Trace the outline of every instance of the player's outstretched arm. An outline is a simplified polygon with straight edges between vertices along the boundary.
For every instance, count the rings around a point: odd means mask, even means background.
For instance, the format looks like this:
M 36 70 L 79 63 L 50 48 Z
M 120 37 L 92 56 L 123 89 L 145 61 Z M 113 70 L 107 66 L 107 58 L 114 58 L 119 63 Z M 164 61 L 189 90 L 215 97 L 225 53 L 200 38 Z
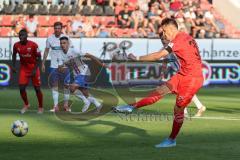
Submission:
M 105 67 L 105 65 L 96 57 L 91 54 L 87 53 L 85 55 L 86 58 L 89 58 L 95 62 L 100 66 Z
M 42 66 L 41 68 L 42 72 L 45 72 L 45 63 L 49 53 L 49 48 L 45 48 L 43 57 Z
M 170 53 L 166 50 L 164 49 L 157 52 L 154 52 L 150 54 L 143 56 L 141 56 L 137 59 L 140 61 L 155 61 L 159 60 L 169 54 Z

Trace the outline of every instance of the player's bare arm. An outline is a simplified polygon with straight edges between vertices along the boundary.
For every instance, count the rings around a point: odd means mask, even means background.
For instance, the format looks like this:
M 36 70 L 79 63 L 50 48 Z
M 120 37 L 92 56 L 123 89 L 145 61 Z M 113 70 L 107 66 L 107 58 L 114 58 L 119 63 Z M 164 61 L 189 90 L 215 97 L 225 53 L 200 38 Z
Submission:
M 35 76 L 37 68 L 40 66 L 41 62 L 41 55 L 40 55 L 36 57 L 36 64 L 32 72 L 32 76 Z
M 137 57 L 132 54 L 130 54 L 129 53 L 128 58 L 132 60 L 145 61 L 156 61 L 164 57 L 170 53 L 165 49 L 161 50 L 157 52 L 154 52 L 150 54 L 143 56 Z
M 106 67 L 105 64 L 104 64 L 96 57 L 89 53 L 85 53 L 87 54 L 83 57 L 89 58 L 98 64 L 99 66 Z
M 12 61 L 12 69 L 13 73 L 14 73 L 18 72 L 16 70 L 16 55 L 17 53 L 15 47 L 13 48 Z
M 45 48 L 43 57 L 42 66 L 41 68 L 42 72 L 45 72 L 45 63 L 49 53 L 49 48 Z

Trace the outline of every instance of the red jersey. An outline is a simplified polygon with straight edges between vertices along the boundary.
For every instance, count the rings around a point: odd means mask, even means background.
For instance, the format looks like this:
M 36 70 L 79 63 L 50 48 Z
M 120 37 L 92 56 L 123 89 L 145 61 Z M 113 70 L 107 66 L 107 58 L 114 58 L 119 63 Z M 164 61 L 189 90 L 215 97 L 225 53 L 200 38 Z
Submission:
M 28 40 L 26 44 L 22 45 L 20 42 L 16 42 L 14 45 L 13 50 L 13 54 L 17 54 L 18 53 L 20 57 L 20 61 L 21 67 L 25 67 L 34 68 L 34 65 L 35 67 L 37 61 L 36 60 L 37 57 L 41 56 L 40 52 L 38 48 L 38 46 L 35 42 Z
M 180 65 L 180 69 L 179 69 L 178 73 L 185 76 L 185 75 L 198 76 L 202 76 L 202 65 L 201 58 L 197 44 L 195 40 L 188 34 L 183 32 L 179 32 L 176 36 L 168 45 L 170 48 L 171 46 L 172 51 L 177 57 L 179 61 Z

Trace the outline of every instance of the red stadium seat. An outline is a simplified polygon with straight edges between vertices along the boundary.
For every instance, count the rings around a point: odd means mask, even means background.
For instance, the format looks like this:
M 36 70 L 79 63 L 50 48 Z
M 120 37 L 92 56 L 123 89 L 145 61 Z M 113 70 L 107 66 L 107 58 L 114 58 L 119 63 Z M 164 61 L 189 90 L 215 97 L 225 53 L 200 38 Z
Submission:
M 54 32 L 54 28 L 52 27 L 48 27 L 48 36 L 53 34 Z
M 39 26 L 50 26 L 49 23 L 49 17 L 47 16 L 37 16 L 37 21 L 38 19 Z
M 14 19 L 12 15 L 3 15 L 2 17 L 1 24 L 0 25 L 3 26 L 13 26 L 13 19 Z
M 60 20 L 63 24 L 63 25 L 67 25 L 66 24 L 68 20 L 72 20 L 72 17 L 70 16 L 62 16 L 61 15 Z
M 4 27 L 0 28 L 0 36 L 3 37 L 7 37 L 11 36 L 12 31 L 12 27 Z
M 94 25 L 98 25 L 99 24 L 101 20 L 99 16 L 93 16 L 93 19 Z
M 58 16 L 50 16 L 49 19 L 49 25 L 52 26 L 53 26 L 55 22 L 60 21 L 60 17 Z
M 48 27 L 41 27 L 39 28 L 38 37 L 47 37 L 48 35 Z

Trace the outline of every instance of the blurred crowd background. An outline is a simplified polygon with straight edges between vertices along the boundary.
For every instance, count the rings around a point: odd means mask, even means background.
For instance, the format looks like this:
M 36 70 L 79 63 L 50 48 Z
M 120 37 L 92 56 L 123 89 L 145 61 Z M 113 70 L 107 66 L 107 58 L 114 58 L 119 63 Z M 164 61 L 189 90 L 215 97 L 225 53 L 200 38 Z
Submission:
M 216 8 L 214 8 L 210 1 L 206 0 L 0 0 L 0 36 L 2 37 L 17 36 L 18 32 L 23 28 L 27 29 L 29 33 L 29 36 L 38 37 L 46 37 L 53 33 L 53 23 L 60 20 L 63 24 L 63 32 L 71 37 L 99 37 L 103 38 L 112 37 L 152 38 L 158 38 L 161 31 L 159 28 L 162 20 L 167 17 L 172 17 L 176 19 L 179 25 L 180 30 L 190 33 L 194 38 L 239 38 L 240 34 L 239 30 L 226 20 Z

